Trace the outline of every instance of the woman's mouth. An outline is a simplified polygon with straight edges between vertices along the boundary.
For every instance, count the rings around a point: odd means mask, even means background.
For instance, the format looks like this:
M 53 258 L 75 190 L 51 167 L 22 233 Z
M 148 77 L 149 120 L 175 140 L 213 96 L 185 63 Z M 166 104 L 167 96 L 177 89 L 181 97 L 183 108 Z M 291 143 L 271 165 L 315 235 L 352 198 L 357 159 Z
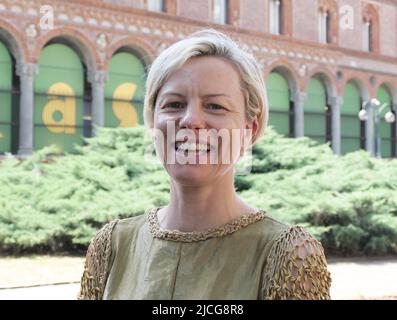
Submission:
M 211 151 L 212 148 L 211 145 L 204 143 L 188 142 L 186 142 L 179 141 L 175 143 L 175 151 L 177 152 L 184 153 L 185 156 L 189 154 L 195 154 L 199 155 L 201 154 L 205 154 Z

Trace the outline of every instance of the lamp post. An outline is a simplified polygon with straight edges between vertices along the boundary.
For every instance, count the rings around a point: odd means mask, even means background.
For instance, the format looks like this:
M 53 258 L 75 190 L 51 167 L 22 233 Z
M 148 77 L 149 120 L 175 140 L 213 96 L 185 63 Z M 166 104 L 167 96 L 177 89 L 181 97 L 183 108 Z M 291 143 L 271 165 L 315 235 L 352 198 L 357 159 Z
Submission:
M 386 103 L 381 104 L 381 102 L 375 98 L 371 100 L 363 102 L 362 108 L 359 112 L 358 116 L 361 121 L 367 121 L 370 113 L 373 117 L 375 130 L 374 131 L 374 135 L 373 139 L 375 148 L 375 155 L 377 158 L 381 158 L 381 137 L 380 133 L 381 119 L 380 115 L 384 108 L 390 104 Z M 395 122 L 395 116 L 392 111 L 388 111 L 385 115 L 384 118 L 387 123 L 391 123 Z M 374 112 L 369 112 L 370 108 Z

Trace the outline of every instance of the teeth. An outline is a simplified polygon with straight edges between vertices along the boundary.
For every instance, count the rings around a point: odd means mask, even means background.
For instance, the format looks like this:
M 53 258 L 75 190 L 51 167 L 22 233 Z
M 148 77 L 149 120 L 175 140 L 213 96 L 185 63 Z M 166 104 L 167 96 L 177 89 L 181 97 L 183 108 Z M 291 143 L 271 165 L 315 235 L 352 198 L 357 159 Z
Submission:
M 176 145 L 177 149 L 184 151 L 205 151 L 209 150 L 209 146 L 205 144 L 198 144 L 186 142 L 177 142 Z

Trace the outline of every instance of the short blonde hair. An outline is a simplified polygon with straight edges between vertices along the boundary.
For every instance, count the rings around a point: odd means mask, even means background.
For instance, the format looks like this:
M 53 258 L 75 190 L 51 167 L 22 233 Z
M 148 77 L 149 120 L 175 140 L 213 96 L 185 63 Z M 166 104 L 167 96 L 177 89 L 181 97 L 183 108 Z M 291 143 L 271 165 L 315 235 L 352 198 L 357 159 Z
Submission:
M 207 56 L 212 56 L 224 58 L 237 68 L 239 74 L 245 102 L 245 106 L 247 119 L 251 121 L 256 117 L 258 122 L 258 126 L 256 134 L 252 138 L 252 143 L 254 143 L 263 135 L 267 125 L 268 117 L 267 97 L 264 78 L 260 66 L 253 55 L 239 47 L 238 44 L 225 34 L 212 29 L 206 29 L 194 33 L 187 38 L 173 44 L 161 53 L 154 61 L 150 67 L 146 83 L 146 90 L 144 104 L 144 122 L 147 127 L 152 128 L 154 120 L 154 110 L 158 94 L 161 88 L 172 74 L 179 69 L 190 59 L 194 57 Z

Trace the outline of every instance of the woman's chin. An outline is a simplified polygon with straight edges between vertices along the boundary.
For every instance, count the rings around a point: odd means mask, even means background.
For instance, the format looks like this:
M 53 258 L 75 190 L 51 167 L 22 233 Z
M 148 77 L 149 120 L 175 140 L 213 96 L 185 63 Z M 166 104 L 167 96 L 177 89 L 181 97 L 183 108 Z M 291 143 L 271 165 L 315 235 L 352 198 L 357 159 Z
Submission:
M 167 167 L 168 173 L 172 179 L 184 185 L 195 186 L 206 184 L 215 178 L 215 174 L 213 166 L 209 165 L 191 164 L 193 165 L 187 164 L 182 165 L 172 165 Z

